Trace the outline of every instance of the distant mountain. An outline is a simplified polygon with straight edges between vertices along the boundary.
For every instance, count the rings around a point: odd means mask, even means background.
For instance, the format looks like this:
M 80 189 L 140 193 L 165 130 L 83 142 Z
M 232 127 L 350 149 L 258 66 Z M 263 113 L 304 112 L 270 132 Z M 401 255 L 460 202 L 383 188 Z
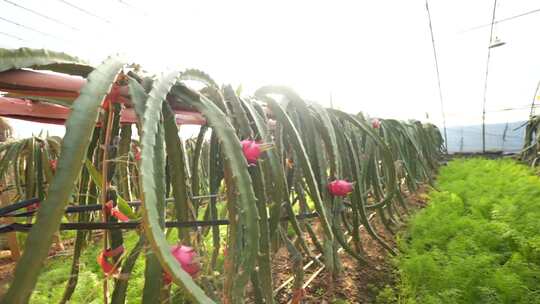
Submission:
M 526 121 L 519 121 L 515 122 L 491 124 L 486 124 L 486 151 L 519 152 L 523 145 Z M 450 153 L 457 152 L 482 152 L 482 125 L 469 125 L 467 126 L 455 126 L 447 128 L 448 144 L 448 149 Z

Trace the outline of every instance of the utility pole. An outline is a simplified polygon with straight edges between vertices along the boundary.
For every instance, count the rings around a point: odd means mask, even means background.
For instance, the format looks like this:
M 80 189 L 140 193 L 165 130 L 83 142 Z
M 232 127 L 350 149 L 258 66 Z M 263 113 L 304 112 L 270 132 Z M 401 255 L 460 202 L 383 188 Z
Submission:
M 540 80 L 537 85 L 532 99 L 530 113 L 530 118 L 532 118 L 534 114 L 534 107 L 540 87 Z
M 494 0 L 494 2 L 492 18 L 490 34 L 489 42 L 488 47 L 488 51 L 486 67 L 485 79 L 484 92 L 483 100 L 482 121 L 482 150 L 484 154 L 486 152 L 485 129 L 485 125 L 486 103 L 488 83 L 489 67 L 489 66 L 491 51 L 491 46 L 493 35 L 493 29 L 495 21 L 496 9 L 497 4 L 497 0 Z
M 444 142 L 446 151 L 448 152 L 448 143 L 446 123 L 446 119 L 445 115 L 443 97 L 441 85 L 441 81 L 439 69 L 438 58 L 436 50 L 435 40 L 433 30 L 432 24 L 431 15 L 429 8 L 428 0 L 426 0 L 425 5 L 428 17 L 429 27 L 431 36 L 435 65 L 439 95 L 440 104 L 441 108 L 441 113 L 443 121 Z M 426 115 L 427 117 L 427 112 Z

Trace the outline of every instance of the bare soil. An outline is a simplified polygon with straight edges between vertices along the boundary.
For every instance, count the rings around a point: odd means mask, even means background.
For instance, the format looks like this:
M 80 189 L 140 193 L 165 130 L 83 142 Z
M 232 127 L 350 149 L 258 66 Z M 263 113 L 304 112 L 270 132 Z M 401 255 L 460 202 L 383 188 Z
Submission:
M 333 278 L 331 273 L 324 270 L 308 285 L 301 303 L 374 303 L 379 291 L 388 285 L 393 286 L 395 277 L 391 263 L 391 256 L 376 240 L 372 239 L 362 226 L 360 234 L 363 249 L 369 264 L 365 266 L 361 265 L 352 257 L 344 252 L 339 253 L 343 268 L 338 278 Z M 274 288 L 281 285 L 284 281 L 292 276 L 290 259 L 286 250 L 282 248 L 276 255 L 273 260 Z M 407 217 L 426 205 L 424 195 L 426 187 L 422 187 L 416 194 L 405 194 L 409 215 L 406 214 L 404 210 L 400 209 L 400 214 L 403 218 L 403 222 L 393 228 L 396 232 L 405 228 Z M 375 217 L 371 222 L 374 229 L 383 240 L 394 248 L 396 247 L 395 235 L 386 230 L 379 217 Z M 290 284 L 278 293 L 276 298 L 278 303 L 289 303 L 293 296 L 293 292 L 290 288 Z M 305 270 L 304 281 L 308 280 L 314 272 L 321 268 L 319 264 L 315 264 Z

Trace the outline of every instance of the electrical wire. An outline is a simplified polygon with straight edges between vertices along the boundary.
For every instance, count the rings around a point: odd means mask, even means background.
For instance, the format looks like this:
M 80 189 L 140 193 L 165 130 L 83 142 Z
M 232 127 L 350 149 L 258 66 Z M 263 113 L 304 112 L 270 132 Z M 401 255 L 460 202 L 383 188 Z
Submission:
M 0 35 L 3 35 L 20 41 L 28 42 L 27 40 L 11 34 L 3 32 L 0 32 Z
M 447 140 L 446 119 L 445 115 L 443 98 L 439 68 L 438 60 L 434 35 L 431 16 L 429 8 L 428 0 L 426 0 L 425 4 L 428 16 L 429 26 L 431 37 L 436 71 L 439 94 L 441 109 L 442 116 L 443 120 L 443 129 L 444 131 L 445 147 L 448 151 Z
M 508 21 L 521 17 L 540 12 L 540 8 L 538 9 L 536 9 L 529 11 L 516 15 L 501 19 L 494 22 L 494 24 L 496 24 Z M 487 23 L 489 24 L 485 24 L 473 27 L 459 32 L 460 34 L 486 27 L 491 25 L 491 23 Z
M 133 220 L 128 222 L 83 222 L 61 223 L 59 230 L 105 230 L 128 229 L 139 229 L 141 224 L 140 220 Z M 184 222 L 177 221 L 165 222 L 165 228 L 194 227 L 192 228 L 199 227 L 216 226 L 229 225 L 230 221 L 226 219 L 219 220 L 208 220 L 182 221 Z M 20 232 L 28 232 L 33 226 L 33 224 L 26 224 L 14 222 L 0 225 L 0 234 L 17 231 Z M 295 215 L 296 219 L 302 220 L 303 219 L 311 219 L 319 217 L 317 211 L 312 213 L 306 213 Z M 290 221 L 290 216 L 280 217 L 280 221 Z
M 509 111 L 522 111 L 526 110 L 531 109 L 531 107 L 530 103 L 529 105 L 522 105 L 514 107 L 508 108 L 502 108 L 498 109 L 486 110 L 486 113 L 504 112 Z M 448 112 L 446 113 L 447 117 L 462 117 L 466 116 L 463 112 Z M 540 107 L 540 104 L 535 104 L 531 105 L 535 108 Z M 471 117 L 472 116 L 467 116 L 469 117 Z
M 59 40 L 69 42 L 69 41 L 51 34 L 44 32 L 41 31 L 25 25 L 19 23 L 5 18 L 1 16 L 0 15 L 0 20 L 2 20 L 4 21 L 12 24 L 25 29 L 31 31 Z
M 28 8 L 9 0 L 2 0 L 5 2 L 12 5 L 29 12 L 46 19 L 69 28 L 75 31 L 80 31 L 79 29 L 70 25 L 59 20 L 40 13 L 32 9 Z
M 515 111 L 526 110 L 531 108 L 531 105 L 524 105 L 524 106 L 508 108 L 496 109 L 490 110 L 486 110 L 486 113 L 502 112 L 511 111 Z M 539 106 L 537 105 L 533 105 L 533 107 L 535 106 Z
M 149 17 L 149 14 L 145 11 L 139 8 L 138 8 L 127 2 L 122 0 L 118 0 L 118 2 L 119 2 L 125 6 L 142 14 L 143 16 L 148 17 Z
M 105 22 L 109 24 L 111 24 L 113 23 L 109 20 L 105 18 L 95 14 L 85 9 L 75 5 L 67 1 L 63 0 L 57 0 L 73 8 L 74 9 L 79 10 L 79 11 L 84 13 L 84 14 L 88 15 Z
M 483 97 L 483 102 L 482 125 L 482 145 L 483 149 L 482 150 L 485 154 L 485 123 L 486 105 L 487 91 L 488 87 L 489 65 L 491 53 L 491 48 L 489 47 L 491 44 L 493 36 L 493 30 L 495 22 L 496 9 L 497 5 L 497 0 L 494 0 L 494 2 L 492 18 L 490 34 L 488 49 L 485 78 Z

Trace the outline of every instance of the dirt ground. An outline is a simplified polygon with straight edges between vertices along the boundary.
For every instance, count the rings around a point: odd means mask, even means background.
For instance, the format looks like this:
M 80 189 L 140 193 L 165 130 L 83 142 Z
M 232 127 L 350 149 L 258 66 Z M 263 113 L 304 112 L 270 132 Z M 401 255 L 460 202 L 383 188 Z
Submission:
M 307 287 L 301 303 L 375 303 L 375 299 L 379 292 L 387 285 L 393 285 L 394 277 L 389 255 L 385 249 L 376 241 L 370 237 L 363 227 L 360 231 L 362 246 L 365 252 L 365 256 L 370 265 L 362 266 L 352 257 L 344 252 L 339 253 L 342 264 L 342 273 L 334 280 L 329 272 L 323 270 Z M 274 288 L 281 285 L 285 280 L 291 277 L 291 263 L 286 250 L 282 248 L 273 259 Z M 425 206 L 426 202 L 423 196 L 426 188 L 422 188 L 417 194 L 409 195 L 405 194 L 410 214 Z M 376 217 L 370 222 L 380 237 L 394 248 L 396 247 L 395 236 L 385 229 L 380 219 Z M 278 293 L 276 298 L 278 303 L 288 303 L 292 298 L 292 291 L 288 288 L 284 288 Z M 308 280 L 314 272 L 322 267 L 315 264 L 305 270 L 304 281 Z M 404 229 L 404 222 L 396 230 Z M 404 210 L 400 211 L 406 222 Z

